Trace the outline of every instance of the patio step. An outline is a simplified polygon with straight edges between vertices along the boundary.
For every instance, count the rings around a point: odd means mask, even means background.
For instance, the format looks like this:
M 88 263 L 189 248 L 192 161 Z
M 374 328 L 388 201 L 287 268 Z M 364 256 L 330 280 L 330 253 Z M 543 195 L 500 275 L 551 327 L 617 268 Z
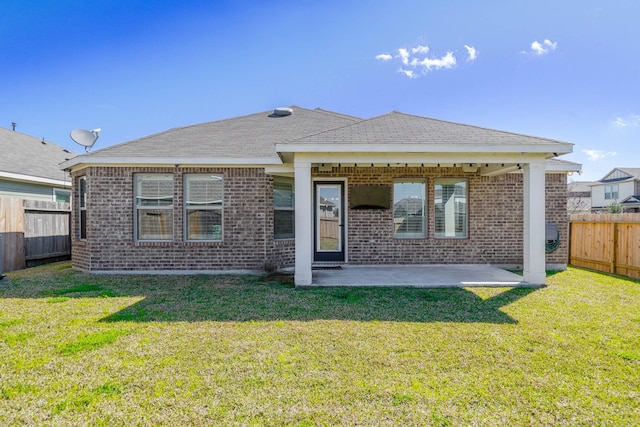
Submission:
M 315 262 L 313 263 L 312 264 L 312 270 L 341 270 L 343 265 L 345 265 L 345 263 L 341 263 L 321 262 Z

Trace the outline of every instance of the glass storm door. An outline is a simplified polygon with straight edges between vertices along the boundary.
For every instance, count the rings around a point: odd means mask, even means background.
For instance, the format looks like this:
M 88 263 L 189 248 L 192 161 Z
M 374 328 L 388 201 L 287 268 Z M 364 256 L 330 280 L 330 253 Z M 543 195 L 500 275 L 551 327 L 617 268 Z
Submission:
M 345 213 L 344 204 L 344 182 L 316 182 L 314 188 L 314 261 L 323 262 L 343 262 L 345 258 L 344 225 L 344 217 Z

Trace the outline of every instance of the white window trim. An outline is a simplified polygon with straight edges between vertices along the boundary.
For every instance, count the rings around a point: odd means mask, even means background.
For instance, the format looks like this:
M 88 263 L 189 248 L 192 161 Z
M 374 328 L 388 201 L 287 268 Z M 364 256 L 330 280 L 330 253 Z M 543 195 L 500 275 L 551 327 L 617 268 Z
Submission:
M 274 199 L 273 203 L 274 215 L 274 222 L 273 239 L 278 241 L 291 240 L 295 240 L 295 183 L 294 178 L 290 177 L 274 177 L 273 181 L 274 183 Z M 294 221 L 293 236 L 289 237 L 277 237 L 275 230 L 275 211 L 289 211 L 294 212 Z M 291 207 L 277 207 L 275 204 L 275 182 L 278 180 L 283 180 L 290 181 L 292 185 L 291 192 L 293 196 L 293 203 Z
M 441 177 L 433 179 L 434 209 L 434 239 L 469 239 L 469 178 L 447 177 Z M 435 208 L 436 203 L 435 202 L 436 186 L 438 182 L 443 180 L 448 181 L 458 181 L 456 182 L 465 181 L 465 190 L 466 208 L 465 217 L 465 236 L 442 236 L 435 233 L 437 233 L 435 225 L 437 220 L 437 216 Z
M 171 239 L 139 239 L 138 224 L 139 220 L 138 216 L 140 211 L 149 210 L 170 210 L 175 215 L 174 211 L 175 197 L 175 180 L 173 174 L 169 173 L 138 173 L 133 176 L 134 184 L 133 198 L 134 220 L 133 228 L 134 230 L 134 241 L 143 243 L 148 242 L 173 242 L 175 235 L 175 231 L 173 228 L 173 219 L 171 224 L 172 230 L 172 235 Z M 171 176 L 173 190 L 172 199 L 172 204 L 169 206 L 138 206 L 137 201 L 138 193 L 136 180 L 138 176 L 152 176 L 150 175 L 161 176 Z
M 86 234 L 87 230 L 87 210 L 86 203 L 87 187 L 87 183 L 86 176 L 82 176 L 78 178 L 78 216 L 78 225 L 79 227 L 77 236 L 79 240 L 86 240 L 87 238 Z M 82 212 L 85 212 L 84 218 L 84 222 L 85 236 L 82 236 L 83 222 L 82 217 Z M 81 182 L 84 182 L 84 196 L 82 193 L 82 186 Z
M 393 238 L 398 239 L 423 239 L 427 237 L 427 226 L 428 222 L 427 220 L 428 198 L 428 182 L 427 178 L 421 177 L 409 178 L 397 178 L 393 179 L 393 203 L 392 201 L 393 210 L 392 214 L 393 220 Z M 395 230 L 395 183 L 420 183 L 424 185 L 422 222 L 422 233 L 404 233 L 398 234 Z
M 64 194 L 69 196 L 69 202 L 67 203 L 71 203 L 72 197 L 72 191 L 70 190 L 55 188 L 53 188 L 52 191 L 53 202 L 56 202 L 57 197 L 57 194 Z
M 224 176 L 218 173 L 204 174 L 192 173 L 194 174 L 184 174 L 182 179 L 183 183 L 183 238 L 185 242 L 222 242 L 224 239 Z M 187 181 L 187 177 L 197 177 L 200 176 L 216 176 L 222 180 L 222 198 L 219 206 L 193 206 L 191 207 L 187 206 L 187 194 L 188 188 Z M 188 239 L 188 210 L 220 210 L 221 220 L 221 230 L 220 239 Z
M 619 185 L 617 184 L 609 184 L 604 187 L 604 194 L 605 200 L 617 200 L 619 197 Z M 614 195 L 615 193 L 617 197 L 613 197 Z

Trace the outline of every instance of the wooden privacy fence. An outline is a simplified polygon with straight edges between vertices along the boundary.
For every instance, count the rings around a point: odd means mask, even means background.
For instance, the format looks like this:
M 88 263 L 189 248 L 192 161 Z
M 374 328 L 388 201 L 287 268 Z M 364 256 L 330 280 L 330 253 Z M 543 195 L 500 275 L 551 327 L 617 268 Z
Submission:
M 7 198 L 0 198 L 0 234 L 2 238 L 2 267 L 4 272 L 25 268 L 28 263 L 49 258 L 56 258 L 70 256 L 71 252 L 70 227 L 70 204 L 66 203 L 49 202 Z
M 635 278 L 640 278 L 640 214 L 636 213 L 626 214 L 604 214 L 570 215 L 570 238 L 569 261 L 572 265 Z

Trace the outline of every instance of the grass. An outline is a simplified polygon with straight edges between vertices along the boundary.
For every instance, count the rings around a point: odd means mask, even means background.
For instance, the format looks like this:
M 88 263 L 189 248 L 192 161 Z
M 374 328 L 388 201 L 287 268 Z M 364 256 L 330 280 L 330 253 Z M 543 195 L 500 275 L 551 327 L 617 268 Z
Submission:
M 329 289 L 295 290 L 284 277 L 232 276 L 137 276 L 91 275 L 71 270 L 66 262 L 10 273 L 10 283 L 0 284 L 0 425 L 256 425 L 279 426 L 369 425 L 444 426 L 471 425 L 638 425 L 640 414 L 640 282 L 573 268 L 549 277 L 546 289 L 475 288 L 471 289 Z

